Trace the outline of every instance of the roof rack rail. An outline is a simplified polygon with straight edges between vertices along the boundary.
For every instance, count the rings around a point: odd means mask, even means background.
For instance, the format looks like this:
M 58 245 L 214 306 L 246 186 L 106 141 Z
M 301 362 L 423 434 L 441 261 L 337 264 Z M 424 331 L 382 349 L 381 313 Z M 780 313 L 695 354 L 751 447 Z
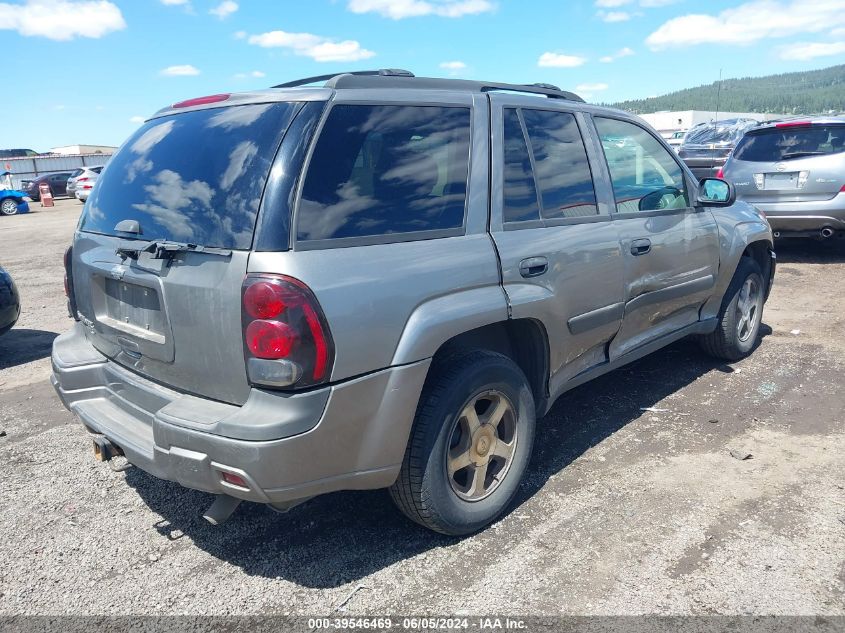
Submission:
M 476 81 L 460 79 L 447 79 L 424 77 L 417 77 L 409 71 L 401 69 L 378 69 L 328 74 L 296 80 L 273 86 L 273 88 L 290 88 L 320 82 L 326 82 L 324 86 L 330 88 L 413 88 L 437 90 L 464 90 L 476 92 L 509 91 L 542 95 L 548 98 L 584 102 L 577 94 L 561 89 L 554 85 L 546 83 L 517 84 Z
M 409 71 L 402 69 L 386 69 L 381 69 L 357 71 L 353 71 L 338 73 L 337 72 L 325 75 L 314 76 L 283 83 L 278 85 L 272 86 L 272 88 L 285 88 L 296 87 L 324 81 L 330 80 L 341 75 L 368 76 L 415 77 L 415 75 Z

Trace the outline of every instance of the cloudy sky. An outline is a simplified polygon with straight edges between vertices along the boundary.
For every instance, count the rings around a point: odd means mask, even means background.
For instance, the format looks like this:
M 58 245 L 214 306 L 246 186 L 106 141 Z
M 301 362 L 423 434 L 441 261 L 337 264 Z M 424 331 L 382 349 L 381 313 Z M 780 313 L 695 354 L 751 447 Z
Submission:
M 419 75 L 479 78 L 522 83 L 544 81 L 577 91 L 591 101 L 606 101 L 654 95 L 717 80 L 720 67 L 726 78 L 806 70 L 845 62 L 845 0 L 711 0 L 707 2 L 688 0 L 19 0 L 0 3 L 0 46 L 4 53 L 4 115 L 0 147 L 25 147 L 43 151 L 58 145 L 77 143 L 119 144 L 144 118 L 162 106 L 188 97 L 262 87 L 301 77 L 353 69 L 388 67 L 406 68 Z

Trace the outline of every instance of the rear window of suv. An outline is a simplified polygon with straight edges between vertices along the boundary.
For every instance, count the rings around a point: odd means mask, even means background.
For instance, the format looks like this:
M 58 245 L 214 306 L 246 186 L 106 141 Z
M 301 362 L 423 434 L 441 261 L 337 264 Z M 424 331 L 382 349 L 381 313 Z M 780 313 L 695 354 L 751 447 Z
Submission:
M 332 108 L 323 127 L 308 166 L 297 216 L 297 240 L 307 242 L 342 239 L 360 241 L 391 241 L 393 235 L 416 234 L 420 237 L 457 234 L 463 228 L 469 157 L 470 129 L 470 111 L 467 107 L 339 104 Z
M 138 220 L 145 240 L 169 240 L 213 247 L 246 250 L 251 246 L 260 199 L 276 151 L 297 107 L 294 103 L 271 103 L 198 110 L 152 119 L 140 128 L 113 157 L 86 204 L 80 227 L 84 231 L 115 236 L 115 227 L 121 220 Z
M 845 125 L 813 125 L 804 127 L 771 128 L 747 134 L 739 144 L 734 153 L 734 159 L 752 162 L 776 162 L 793 158 L 841 153 L 845 150 Z

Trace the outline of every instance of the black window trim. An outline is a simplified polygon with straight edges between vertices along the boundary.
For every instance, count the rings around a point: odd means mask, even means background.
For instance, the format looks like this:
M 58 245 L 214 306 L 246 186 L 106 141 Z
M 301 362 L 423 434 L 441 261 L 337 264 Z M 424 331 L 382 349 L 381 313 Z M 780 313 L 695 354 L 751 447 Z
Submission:
M 475 120 L 475 106 L 471 103 L 457 103 L 451 100 L 438 101 L 428 100 L 397 100 L 383 99 L 349 100 L 337 99 L 336 95 L 329 102 L 315 131 L 306 155 L 298 182 L 290 231 L 290 243 L 293 251 L 306 251 L 397 243 L 456 237 L 466 235 L 473 166 L 473 143 Z M 341 105 L 384 106 L 408 106 L 451 107 L 469 110 L 470 117 L 469 124 L 470 140 L 468 145 L 467 178 L 462 222 L 460 226 L 446 229 L 425 230 L 367 236 L 310 240 L 299 240 L 298 230 L 304 186 L 315 150 L 325 125 L 334 108 Z
M 580 110 L 575 110 L 523 105 L 512 105 L 502 104 L 501 109 L 503 123 L 505 111 L 514 108 L 517 112 L 525 143 L 528 150 L 540 218 L 536 220 L 508 221 L 504 219 L 504 178 L 502 184 L 502 203 L 501 207 L 502 223 L 502 230 L 507 231 L 564 226 L 579 224 L 586 224 L 611 221 L 611 216 L 601 212 L 600 202 L 586 141 L 584 137 L 584 131 L 577 115 Z M 575 121 L 584 149 L 594 193 L 598 214 L 591 216 L 568 218 L 564 217 L 552 218 L 544 218 L 542 197 L 536 175 L 535 160 L 533 150 L 522 113 L 523 109 L 570 114 Z M 504 158 L 504 130 L 502 130 L 502 162 Z
M 589 116 L 591 124 L 595 130 L 599 148 L 607 171 L 608 183 L 613 201 L 613 205 L 609 212 L 613 219 L 628 219 L 663 216 L 681 214 L 693 214 L 699 212 L 694 205 L 697 194 L 697 187 L 693 186 L 686 166 L 668 146 L 663 139 L 659 138 L 645 127 L 637 122 L 622 116 L 617 116 L 612 113 L 600 113 L 590 112 L 585 114 Z M 632 212 L 619 212 L 615 189 L 613 185 L 612 175 L 604 148 L 601 142 L 601 137 L 595 122 L 596 117 L 614 120 L 630 124 L 641 129 L 657 141 L 659 145 L 665 149 L 672 159 L 679 167 L 686 186 L 686 191 L 688 198 L 688 206 L 679 208 Z

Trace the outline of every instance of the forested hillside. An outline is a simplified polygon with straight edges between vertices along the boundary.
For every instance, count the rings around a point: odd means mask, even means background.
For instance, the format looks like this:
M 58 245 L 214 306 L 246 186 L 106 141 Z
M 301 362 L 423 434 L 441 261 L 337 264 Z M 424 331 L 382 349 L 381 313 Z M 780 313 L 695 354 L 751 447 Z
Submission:
M 845 111 L 845 64 L 818 70 L 781 74 L 762 77 L 748 77 L 736 79 L 726 79 L 721 82 L 718 109 L 725 112 L 793 113 L 798 114 L 823 113 L 830 111 Z M 653 98 L 630 100 L 613 104 L 613 106 L 640 114 L 669 110 L 715 110 L 719 81 L 709 85 L 686 89 Z

